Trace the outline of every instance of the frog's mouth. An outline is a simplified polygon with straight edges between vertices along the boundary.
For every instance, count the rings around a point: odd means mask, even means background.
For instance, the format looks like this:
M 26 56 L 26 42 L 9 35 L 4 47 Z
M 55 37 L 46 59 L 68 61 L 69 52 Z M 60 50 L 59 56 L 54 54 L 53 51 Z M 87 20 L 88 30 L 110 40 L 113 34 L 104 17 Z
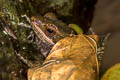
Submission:
M 40 39 L 44 42 L 46 42 L 46 41 L 51 44 L 54 45 L 55 43 L 54 44 L 53 40 L 46 36 L 44 32 L 40 29 L 39 25 L 37 25 L 37 23 L 33 21 L 32 23 L 32 27 L 39 39 Z

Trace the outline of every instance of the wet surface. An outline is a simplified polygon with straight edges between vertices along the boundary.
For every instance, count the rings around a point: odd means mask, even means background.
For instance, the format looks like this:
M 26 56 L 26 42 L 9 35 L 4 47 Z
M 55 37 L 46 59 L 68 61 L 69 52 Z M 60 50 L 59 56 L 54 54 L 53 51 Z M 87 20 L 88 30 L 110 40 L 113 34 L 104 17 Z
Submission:
M 117 63 L 120 63 L 120 41 L 119 43 L 120 39 L 120 0 L 98 0 L 98 2 L 96 6 L 95 16 L 94 17 L 93 21 L 92 26 L 96 33 L 102 35 L 100 34 L 105 34 L 109 32 L 113 33 L 112 34 L 107 43 L 105 50 L 103 64 L 102 68 L 101 73 L 104 73 L 106 70 L 107 69 L 113 65 Z

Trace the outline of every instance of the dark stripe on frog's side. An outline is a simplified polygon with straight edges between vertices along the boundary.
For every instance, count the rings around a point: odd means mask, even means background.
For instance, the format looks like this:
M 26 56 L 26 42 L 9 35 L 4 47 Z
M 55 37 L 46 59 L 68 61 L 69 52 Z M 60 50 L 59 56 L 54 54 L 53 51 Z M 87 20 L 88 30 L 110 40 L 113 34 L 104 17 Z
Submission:
M 46 36 L 44 32 L 33 22 L 31 23 L 33 24 L 32 28 L 40 40 L 41 39 L 43 40 L 41 41 L 46 41 L 53 45 L 54 45 L 54 42 Z

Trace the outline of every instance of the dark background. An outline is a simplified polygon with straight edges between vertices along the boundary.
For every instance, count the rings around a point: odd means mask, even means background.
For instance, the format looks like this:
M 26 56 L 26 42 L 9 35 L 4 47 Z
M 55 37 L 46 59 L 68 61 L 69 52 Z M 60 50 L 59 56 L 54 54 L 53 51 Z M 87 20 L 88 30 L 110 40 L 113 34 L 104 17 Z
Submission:
M 92 26 L 93 28 L 96 33 L 101 35 L 106 34 L 106 33 L 111 32 L 112 34 L 107 43 L 105 50 L 103 64 L 101 72 L 104 73 L 106 70 L 107 69 L 111 66 L 117 63 L 120 63 L 120 0 L 98 0 L 97 5 L 96 3 L 96 7 L 95 14 L 93 19 Z

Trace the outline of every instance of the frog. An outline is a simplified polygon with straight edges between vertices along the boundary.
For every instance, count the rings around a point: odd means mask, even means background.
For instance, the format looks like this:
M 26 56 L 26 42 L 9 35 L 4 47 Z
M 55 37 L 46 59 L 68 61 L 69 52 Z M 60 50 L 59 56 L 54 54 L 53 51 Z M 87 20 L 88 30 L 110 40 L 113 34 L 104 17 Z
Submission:
M 41 47 L 39 48 L 41 51 L 44 57 L 47 57 L 50 51 L 54 44 L 63 38 L 71 35 L 74 34 L 74 30 L 71 28 L 65 23 L 60 20 L 59 21 L 54 13 L 49 13 L 51 12 L 47 13 L 43 16 L 37 15 L 39 16 L 32 16 L 31 19 L 31 25 L 32 29 L 38 38 L 39 40 L 38 39 L 38 43 L 37 45 Z

